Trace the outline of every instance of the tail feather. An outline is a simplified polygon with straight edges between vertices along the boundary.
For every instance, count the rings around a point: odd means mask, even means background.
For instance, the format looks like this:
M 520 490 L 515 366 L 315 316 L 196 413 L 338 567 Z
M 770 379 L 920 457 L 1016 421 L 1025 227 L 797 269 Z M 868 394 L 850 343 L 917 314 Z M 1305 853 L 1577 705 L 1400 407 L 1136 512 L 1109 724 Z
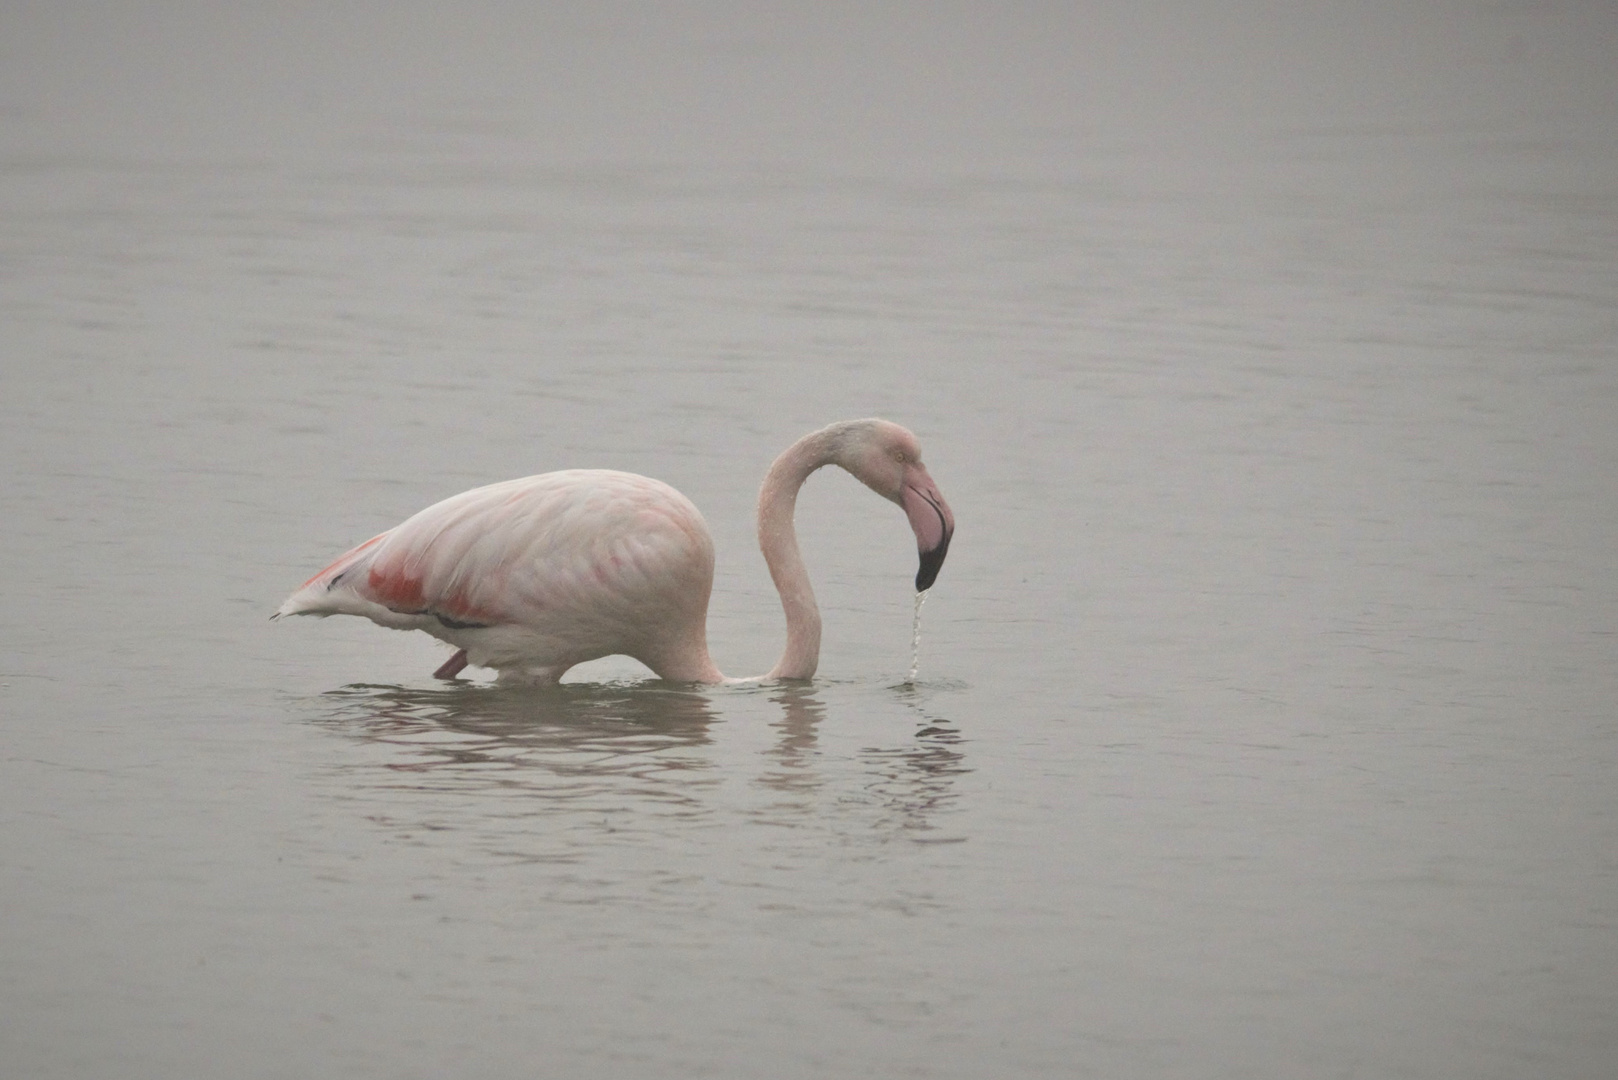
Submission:
M 385 532 L 348 551 L 308 580 L 281 605 L 272 618 L 305 614 L 323 617 L 334 614 L 369 614 L 375 604 L 360 594 L 355 587 L 365 582 L 364 570 L 374 556 L 377 546 L 390 534 Z

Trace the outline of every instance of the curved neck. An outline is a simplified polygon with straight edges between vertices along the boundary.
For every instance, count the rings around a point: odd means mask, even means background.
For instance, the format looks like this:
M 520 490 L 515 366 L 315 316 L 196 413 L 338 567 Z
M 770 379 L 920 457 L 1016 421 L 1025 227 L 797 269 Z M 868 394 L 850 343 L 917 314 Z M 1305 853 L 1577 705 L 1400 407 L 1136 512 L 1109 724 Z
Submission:
M 760 547 L 780 596 L 787 623 L 787 638 L 782 657 L 765 678 L 807 679 L 813 676 L 818 664 L 822 624 L 820 614 L 797 541 L 793 518 L 797 493 L 812 472 L 833 461 L 836 440 L 823 430 L 804 437 L 781 454 L 768 471 L 761 487 L 758 504 L 758 536 Z

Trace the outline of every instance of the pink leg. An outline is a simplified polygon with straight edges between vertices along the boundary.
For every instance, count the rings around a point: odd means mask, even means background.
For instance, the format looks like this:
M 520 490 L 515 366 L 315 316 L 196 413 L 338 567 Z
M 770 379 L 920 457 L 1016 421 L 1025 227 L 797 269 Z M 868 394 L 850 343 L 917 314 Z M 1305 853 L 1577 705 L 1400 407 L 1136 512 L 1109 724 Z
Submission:
M 455 679 L 459 672 L 469 665 L 469 659 L 465 649 L 459 650 L 434 672 L 434 678 L 449 680 Z

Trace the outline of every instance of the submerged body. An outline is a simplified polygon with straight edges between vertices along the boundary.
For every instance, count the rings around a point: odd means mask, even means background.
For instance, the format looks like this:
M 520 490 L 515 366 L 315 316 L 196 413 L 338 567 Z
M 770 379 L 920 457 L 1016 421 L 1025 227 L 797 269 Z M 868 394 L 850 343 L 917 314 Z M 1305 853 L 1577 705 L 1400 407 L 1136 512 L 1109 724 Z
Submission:
M 611 470 L 566 470 L 476 488 L 437 503 L 340 557 L 304 584 L 275 614 L 354 614 L 391 628 L 422 630 L 460 649 L 437 673 L 450 678 L 468 664 L 493 668 L 504 678 L 553 683 L 575 664 L 613 654 L 630 655 L 667 680 L 723 682 L 707 650 L 705 623 L 713 575 L 714 545 L 699 510 L 677 490 L 655 479 Z M 913 434 L 881 419 L 834 424 L 799 440 L 773 463 L 759 497 L 759 539 L 787 617 L 787 646 L 769 678 L 809 678 L 818 664 L 820 618 L 792 528 L 796 492 L 815 468 L 836 463 L 905 509 L 916 532 L 922 563 L 916 585 L 923 591 L 935 578 L 953 531 L 952 514 L 921 463 Z

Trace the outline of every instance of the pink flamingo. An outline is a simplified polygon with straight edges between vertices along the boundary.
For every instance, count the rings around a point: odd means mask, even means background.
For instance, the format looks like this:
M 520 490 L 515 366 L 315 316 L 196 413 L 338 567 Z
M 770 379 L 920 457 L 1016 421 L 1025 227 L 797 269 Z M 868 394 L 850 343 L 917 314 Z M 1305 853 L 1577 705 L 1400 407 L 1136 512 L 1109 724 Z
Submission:
M 554 684 L 572 665 L 619 653 L 638 659 L 663 679 L 713 683 L 727 681 L 709 656 L 705 625 L 713 575 L 714 546 L 702 515 L 686 497 L 660 480 L 609 470 L 565 470 L 475 488 L 437 503 L 343 555 L 306 582 L 273 616 L 354 614 L 390 628 L 423 630 L 459 649 L 434 675 L 451 680 L 468 664 L 496 669 L 501 679 Z M 777 458 L 764 479 L 758 501 L 758 537 L 787 618 L 786 648 L 765 679 L 810 679 L 818 665 L 821 619 L 797 541 L 792 517 L 797 493 L 812 471 L 834 463 L 904 509 L 917 538 L 920 565 L 914 584 L 919 592 L 934 583 L 955 527 L 951 511 L 922 463 L 914 434 L 886 420 L 867 419 L 836 423 L 801 438 Z

